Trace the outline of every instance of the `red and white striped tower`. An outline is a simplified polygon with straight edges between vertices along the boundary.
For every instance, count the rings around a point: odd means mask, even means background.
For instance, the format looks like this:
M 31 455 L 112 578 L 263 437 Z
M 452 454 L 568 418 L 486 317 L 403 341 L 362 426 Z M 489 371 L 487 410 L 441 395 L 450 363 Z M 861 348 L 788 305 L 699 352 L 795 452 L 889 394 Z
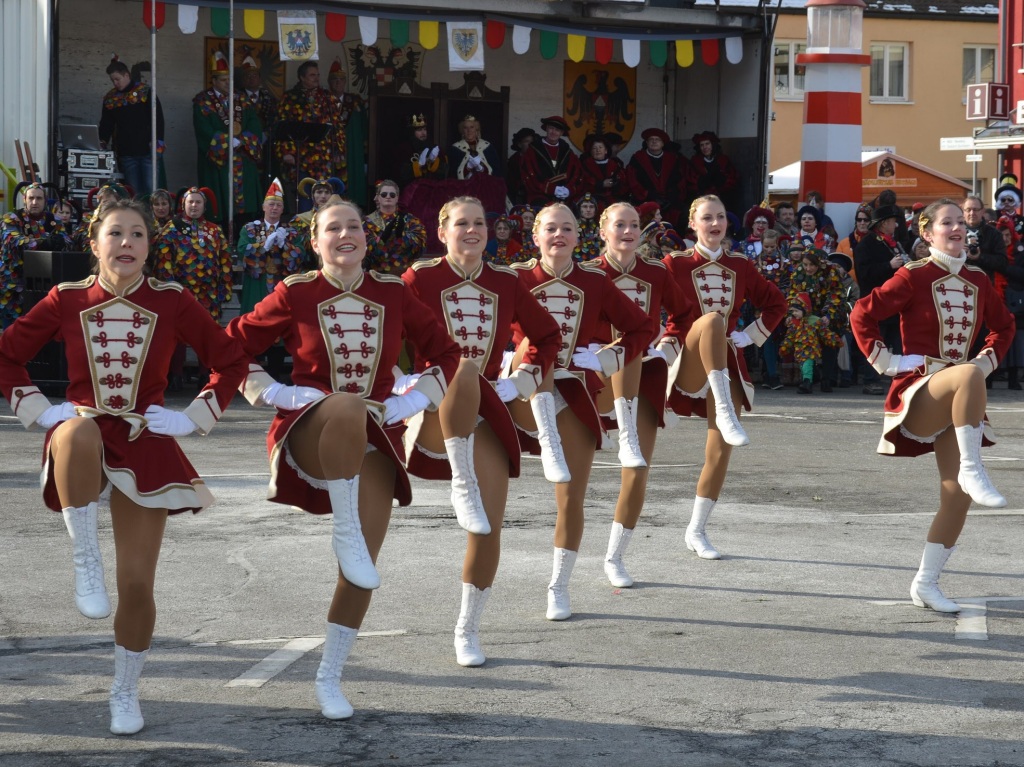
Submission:
M 808 191 L 815 190 L 822 192 L 828 213 L 841 236 L 853 229 L 856 208 L 862 201 L 862 67 L 870 65 L 870 56 L 864 55 L 862 49 L 862 30 L 864 2 L 860 0 L 808 0 L 808 44 L 806 52 L 797 56 L 796 63 L 805 65 L 805 103 L 801 158 L 800 201 L 806 201 Z

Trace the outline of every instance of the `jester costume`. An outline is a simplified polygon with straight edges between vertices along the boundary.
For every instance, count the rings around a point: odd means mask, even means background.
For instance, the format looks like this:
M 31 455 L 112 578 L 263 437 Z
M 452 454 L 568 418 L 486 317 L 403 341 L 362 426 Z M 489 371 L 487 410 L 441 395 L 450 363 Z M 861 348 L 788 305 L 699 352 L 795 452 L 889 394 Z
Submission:
M 573 252 L 573 260 L 578 261 L 591 261 L 600 255 L 603 245 L 600 235 L 599 222 L 595 217 L 590 219 L 579 219 L 579 234 L 578 243 Z
M 25 286 L 23 270 L 23 255 L 25 250 L 62 251 L 72 249 L 72 242 L 63 225 L 51 212 L 45 211 L 37 218 L 32 217 L 24 209 L 4 215 L 0 223 L 0 330 L 5 329 L 23 313 L 22 292 Z
M 274 148 L 276 160 L 280 163 L 285 155 L 293 155 L 297 164 L 301 162 L 301 167 L 296 167 L 297 178 L 311 177 L 316 178 L 326 178 L 332 175 L 335 161 L 344 151 L 344 131 L 339 129 L 342 124 L 338 100 L 328 90 L 317 88 L 307 90 L 299 84 L 286 92 L 278 105 L 277 117 L 279 122 L 296 122 L 331 125 L 336 127 L 319 142 L 306 142 L 298 146 L 294 140 L 276 140 Z
M 230 300 L 232 293 L 232 262 L 226 239 L 220 227 L 202 219 L 183 219 L 175 217 L 165 228 L 156 242 L 156 261 L 154 272 L 157 279 L 177 282 L 189 290 L 214 319 L 220 320 L 223 304 Z
M 401 276 L 412 263 L 422 257 L 426 239 L 426 230 L 422 222 L 413 215 L 399 211 L 393 214 L 387 215 L 375 211 L 366 217 L 364 227 L 367 232 L 367 252 L 364 262 L 364 269 Z
M 225 167 L 228 160 L 228 148 L 235 138 L 239 141 L 233 155 L 233 185 L 231 190 L 235 214 L 252 214 L 259 210 L 260 188 L 258 165 L 261 157 L 261 141 L 262 129 L 257 112 L 248 99 L 240 94 L 235 95 L 234 108 L 229 115 L 226 98 L 212 88 L 198 94 L 193 100 L 193 122 L 198 150 L 198 177 L 200 185 L 212 189 L 222 211 L 226 213 L 228 194 L 228 181 Z

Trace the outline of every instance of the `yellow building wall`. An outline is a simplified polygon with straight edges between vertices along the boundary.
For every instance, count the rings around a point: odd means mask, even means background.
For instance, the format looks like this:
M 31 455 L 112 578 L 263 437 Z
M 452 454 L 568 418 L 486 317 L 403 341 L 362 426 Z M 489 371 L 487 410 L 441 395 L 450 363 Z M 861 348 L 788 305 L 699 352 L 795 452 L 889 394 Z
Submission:
M 948 16 L 944 21 L 911 19 L 865 18 L 863 34 L 864 53 L 869 53 L 871 43 L 909 43 L 909 101 L 905 103 L 871 103 L 869 96 L 869 67 L 863 68 L 862 91 L 863 147 L 890 147 L 899 155 L 969 183 L 972 177 L 972 163 L 965 161 L 968 151 L 940 151 L 940 137 L 972 136 L 972 128 L 983 127 L 984 121 L 966 121 L 962 74 L 962 50 L 967 45 L 997 46 L 998 42 L 998 25 L 994 16 L 990 22 L 964 22 Z M 777 99 L 773 92 L 770 109 L 776 118 L 770 123 L 769 171 L 800 160 L 803 113 L 803 101 Z M 978 187 L 987 201 L 994 187 L 990 181 L 999 174 L 997 150 L 982 151 L 983 160 L 977 164 Z M 775 40 L 806 40 L 806 15 L 779 15 Z

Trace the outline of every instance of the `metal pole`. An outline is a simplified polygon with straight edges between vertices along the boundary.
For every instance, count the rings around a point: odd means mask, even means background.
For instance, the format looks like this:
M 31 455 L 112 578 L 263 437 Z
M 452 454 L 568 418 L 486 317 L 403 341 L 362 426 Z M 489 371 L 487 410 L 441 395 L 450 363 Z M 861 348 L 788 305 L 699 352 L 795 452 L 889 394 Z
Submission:
M 157 4 L 155 0 L 151 4 L 151 21 L 150 25 L 151 37 L 151 69 L 150 78 L 151 122 L 151 190 L 156 190 L 158 182 L 158 163 L 159 159 L 157 125 L 157 93 L 156 89 L 157 81 L 156 44 L 156 14 Z
M 229 35 L 228 56 L 229 78 L 228 108 L 229 120 L 228 133 L 229 131 L 227 169 L 228 176 L 227 191 L 227 218 L 225 222 L 225 228 L 229 244 L 233 244 L 234 240 L 233 221 L 234 211 L 234 170 L 233 166 L 234 156 L 234 129 L 235 108 L 234 99 L 235 95 L 234 84 L 235 75 L 234 46 L 234 0 L 229 0 Z

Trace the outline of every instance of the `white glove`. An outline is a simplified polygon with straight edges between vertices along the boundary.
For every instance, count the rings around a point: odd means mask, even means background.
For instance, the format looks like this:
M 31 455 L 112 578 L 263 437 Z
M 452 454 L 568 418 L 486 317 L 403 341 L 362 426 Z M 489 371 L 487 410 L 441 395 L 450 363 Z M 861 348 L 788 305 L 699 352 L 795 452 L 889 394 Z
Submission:
M 73 404 L 65 401 L 59 404 L 50 406 L 37 417 L 36 422 L 40 427 L 48 430 L 57 424 L 70 419 L 76 417 L 77 413 Z
M 476 170 L 482 170 L 484 166 L 482 160 L 479 156 L 475 156 L 470 158 L 467 164 L 471 169 Z
M 569 197 L 570 193 L 569 188 L 560 185 L 555 187 L 554 194 L 555 197 L 561 200 L 563 200 Z
M 232 144 L 233 148 L 237 148 L 241 146 L 241 142 L 239 138 L 235 137 L 233 138 L 232 139 Z
M 269 235 L 265 241 L 264 245 L 264 249 L 278 247 L 279 248 L 284 245 L 287 235 L 284 228 L 278 228 Z
M 577 347 L 571 359 L 574 365 L 580 368 L 601 372 L 603 369 L 596 353 L 586 348 Z
M 737 348 L 743 348 L 752 344 L 754 342 L 749 335 L 744 331 L 734 331 L 729 335 Z
M 510 378 L 498 378 L 494 383 L 495 391 L 503 403 L 506 403 L 516 399 L 519 395 L 518 389 Z
M 922 355 L 911 354 L 909 355 L 892 355 L 889 365 L 884 374 L 890 377 L 913 371 L 915 369 L 924 365 L 925 361 Z
M 418 162 L 420 166 L 424 166 L 426 164 L 428 155 L 430 150 L 425 148 L 420 154 L 418 158 Z
M 420 378 L 420 374 L 404 374 L 396 378 L 392 388 L 392 392 L 397 395 L 403 395 L 413 388 Z
M 173 437 L 180 437 L 188 435 L 197 429 L 195 422 L 185 413 L 165 408 L 158 405 L 150 405 L 145 412 L 145 416 L 148 422 L 147 428 L 153 433 Z
M 384 425 L 390 425 L 407 419 L 426 409 L 430 404 L 429 398 L 421 392 L 416 390 L 411 390 L 400 396 L 392 396 L 385 399 L 384 403 L 385 407 L 384 420 Z
M 263 404 L 285 410 L 298 410 L 325 397 L 325 393 L 313 387 L 297 386 L 286 386 L 278 382 L 275 382 L 259 393 L 259 399 Z
M 646 356 L 649 357 L 655 357 L 663 359 L 667 362 L 667 355 L 661 350 L 653 346 L 648 348 Z
M 430 152 L 428 157 L 428 161 L 432 162 L 438 158 L 440 151 L 439 146 L 435 146 Z

